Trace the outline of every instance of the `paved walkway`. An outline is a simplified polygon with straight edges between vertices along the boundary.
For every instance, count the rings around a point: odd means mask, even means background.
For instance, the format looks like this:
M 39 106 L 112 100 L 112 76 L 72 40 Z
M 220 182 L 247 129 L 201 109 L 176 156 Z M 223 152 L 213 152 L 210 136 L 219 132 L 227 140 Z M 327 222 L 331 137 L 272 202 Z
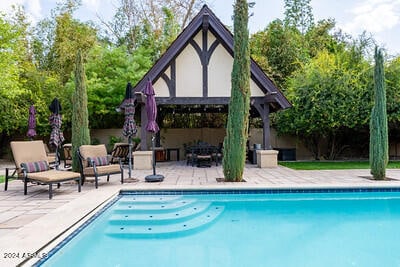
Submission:
M 152 170 L 132 170 L 132 175 L 140 181 L 120 184 L 118 175 L 112 176 L 108 184 L 103 177 L 96 191 L 92 182 L 85 183 L 81 193 L 77 193 L 77 186 L 72 183 L 63 184 L 60 189 L 55 189 L 53 199 L 48 200 L 48 186 L 29 185 L 28 190 L 28 195 L 23 196 L 23 183 L 19 180 L 10 182 L 8 191 L 0 190 L 0 266 L 13 266 L 27 259 L 27 253 L 46 252 L 42 248 L 54 239 L 62 238 L 61 234 L 67 234 L 66 230 L 86 220 L 90 213 L 97 209 L 115 195 L 122 189 L 142 190 L 193 189 L 273 188 L 366 187 L 400 187 L 400 170 L 388 170 L 386 175 L 394 180 L 387 181 L 374 181 L 369 178 L 369 170 L 310 171 L 296 171 L 281 166 L 271 169 L 261 169 L 253 165 L 246 165 L 244 172 L 244 178 L 246 182 L 238 183 L 217 182 L 217 178 L 223 178 L 222 167 L 201 168 L 186 166 L 185 162 L 165 162 L 157 164 L 157 174 L 165 175 L 165 180 L 160 183 L 145 183 L 144 177 L 152 173 Z M 0 166 L 0 175 L 4 174 L 5 167 L 12 164 L 2 162 Z M 129 171 L 125 170 L 125 178 Z

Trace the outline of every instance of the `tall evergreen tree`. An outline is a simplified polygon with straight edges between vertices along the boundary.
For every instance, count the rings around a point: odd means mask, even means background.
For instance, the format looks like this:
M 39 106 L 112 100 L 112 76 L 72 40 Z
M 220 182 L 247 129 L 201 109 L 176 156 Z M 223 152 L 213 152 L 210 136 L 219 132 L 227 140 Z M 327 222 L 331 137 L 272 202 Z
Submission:
M 72 152 L 73 150 L 72 168 L 75 172 L 79 170 L 77 150 L 81 145 L 85 145 L 90 144 L 90 136 L 88 118 L 88 107 L 86 84 L 86 76 L 85 74 L 83 58 L 81 50 L 78 50 L 76 58 L 75 69 L 75 91 L 73 95 L 72 130 Z
M 376 180 L 381 180 L 385 179 L 386 172 L 386 168 L 388 161 L 388 125 L 387 120 L 386 99 L 385 80 L 382 50 L 375 47 L 375 58 L 374 81 L 374 105 L 371 112 L 370 131 L 370 157 L 371 173 Z
M 248 4 L 246 0 L 237 0 L 234 9 L 234 59 L 231 77 L 231 97 L 229 107 L 227 130 L 226 136 L 224 142 L 224 148 L 223 169 L 226 181 L 241 181 L 242 179 L 245 162 L 246 142 L 248 135 L 249 114 L 250 104 L 250 56 L 249 43 L 248 20 Z

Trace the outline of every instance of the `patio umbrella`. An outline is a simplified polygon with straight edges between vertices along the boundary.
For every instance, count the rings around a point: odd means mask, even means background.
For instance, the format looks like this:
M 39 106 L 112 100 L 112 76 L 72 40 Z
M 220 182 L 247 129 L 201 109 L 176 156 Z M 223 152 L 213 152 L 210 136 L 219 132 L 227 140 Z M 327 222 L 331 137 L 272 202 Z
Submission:
M 163 175 L 156 174 L 155 165 L 156 158 L 155 157 L 155 135 L 159 130 L 159 128 L 156 122 L 157 114 L 157 107 L 155 99 L 155 93 L 150 79 L 149 78 L 145 88 L 143 92 L 146 96 L 146 104 L 147 122 L 146 129 L 147 131 L 152 133 L 152 144 L 153 166 L 153 174 L 145 177 L 146 182 L 150 182 L 163 181 L 164 177 Z
M 38 135 L 37 134 L 35 128 L 36 130 L 36 111 L 34 105 L 31 105 L 29 109 L 28 127 L 28 129 L 27 136 L 32 140 L 34 136 Z
M 132 95 L 132 88 L 133 90 L 131 83 L 128 83 L 126 89 L 125 98 L 121 106 L 120 105 L 121 109 L 124 109 L 125 119 L 123 129 L 123 135 L 128 138 L 129 148 L 129 152 L 128 156 L 129 160 L 129 178 L 131 178 L 132 164 L 132 136 L 137 134 L 137 129 L 136 124 L 134 119 L 135 109 L 135 99 Z
M 58 164 L 59 160 L 58 155 L 58 150 L 59 146 L 65 141 L 61 128 L 62 120 L 60 112 L 61 110 L 61 106 L 59 100 L 56 98 L 54 98 L 49 107 L 49 109 L 52 113 L 49 118 L 49 122 L 51 126 L 52 130 L 50 136 L 49 144 L 54 146 L 56 150 L 55 156 L 56 166 L 58 169 Z

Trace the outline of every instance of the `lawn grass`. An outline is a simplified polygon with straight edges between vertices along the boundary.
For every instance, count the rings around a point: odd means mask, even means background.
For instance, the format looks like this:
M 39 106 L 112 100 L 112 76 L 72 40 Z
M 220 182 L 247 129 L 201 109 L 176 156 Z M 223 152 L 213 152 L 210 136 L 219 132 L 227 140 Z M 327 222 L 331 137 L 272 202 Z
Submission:
M 280 165 L 293 169 L 298 170 L 334 170 L 357 169 L 370 169 L 369 161 L 297 161 L 295 162 L 279 162 Z M 389 169 L 400 168 L 400 161 L 390 161 L 387 167 Z
M 0 174 L 0 183 L 3 183 L 5 180 L 5 176 L 1 176 Z

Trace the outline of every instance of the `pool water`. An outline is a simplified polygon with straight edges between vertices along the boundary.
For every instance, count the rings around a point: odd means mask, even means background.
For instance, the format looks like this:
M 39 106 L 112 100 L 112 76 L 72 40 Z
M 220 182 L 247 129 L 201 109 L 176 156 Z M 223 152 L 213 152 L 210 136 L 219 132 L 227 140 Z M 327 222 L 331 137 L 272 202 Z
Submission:
M 359 193 L 300 193 L 278 194 L 216 194 L 148 195 L 123 195 L 113 204 L 64 245 L 50 253 L 51 257 L 44 262 L 40 262 L 41 266 L 180 266 L 184 267 L 225 266 L 359 266 L 400 266 L 400 192 L 361 192 Z

